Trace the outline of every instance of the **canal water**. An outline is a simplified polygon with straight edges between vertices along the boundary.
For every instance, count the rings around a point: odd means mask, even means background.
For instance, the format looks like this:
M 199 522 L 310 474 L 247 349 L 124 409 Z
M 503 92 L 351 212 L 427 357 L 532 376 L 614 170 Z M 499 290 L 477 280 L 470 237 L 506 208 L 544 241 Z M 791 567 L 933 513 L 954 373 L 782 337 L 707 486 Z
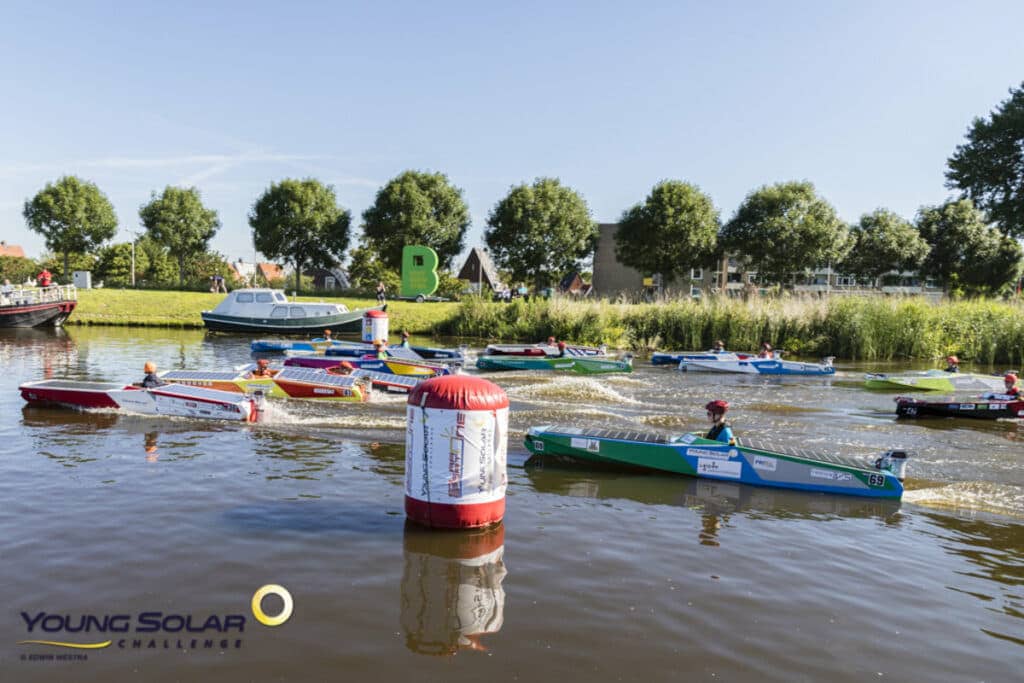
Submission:
M 274 402 L 264 423 L 245 425 L 25 407 L 16 389 L 20 382 L 44 378 L 137 381 L 147 359 L 166 369 L 224 369 L 249 361 L 247 339 L 184 330 L 75 329 L 0 333 L 0 681 L 349 680 L 479 681 L 484 680 L 1021 681 L 1024 658 L 1024 433 L 1017 422 L 894 421 L 892 395 L 862 389 L 864 371 L 905 367 L 839 364 L 836 378 L 771 380 L 683 373 L 638 362 L 634 374 L 591 378 L 523 373 L 492 375 L 512 401 L 508 506 L 504 525 L 483 533 L 431 533 L 406 525 L 403 512 L 404 400 L 396 395 L 364 406 Z M 678 477 L 594 470 L 528 461 L 521 435 L 534 424 L 635 425 L 666 433 L 705 429 L 703 405 L 714 397 L 730 401 L 734 431 L 784 445 L 867 455 L 898 446 L 913 452 L 902 504 L 773 490 Z M 257 623 L 249 606 L 256 588 L 283 585 L 294 599 L 292 617 L 276 628 Z M 102 631 L 120 615 L 162 627 L 157 633 Z M 79 650 L 18 642 L 28 639 L 112 644 L 103 649 Z M 219 631 L 233 614 L 245 616 L 244 630 Z M 282 600 L 272 595 L 263 602 L 267 614 L 278 614 Z M 44 625 L 87 628 L 47 632 Z

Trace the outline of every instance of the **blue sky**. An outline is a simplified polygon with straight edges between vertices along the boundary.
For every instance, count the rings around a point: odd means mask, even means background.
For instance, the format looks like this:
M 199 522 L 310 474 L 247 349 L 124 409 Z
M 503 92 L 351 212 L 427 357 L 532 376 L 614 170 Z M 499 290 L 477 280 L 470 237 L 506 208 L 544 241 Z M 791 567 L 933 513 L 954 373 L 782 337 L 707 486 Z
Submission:
M 662 178 L 696 182 L 728 219 L 746 193 L 765 183 L 806 178 L 850 221 L 880 206 L 911 218 L 919 206 L 945 200 L 944 164 L 975 116 L 986 114 L 1024 80 L 1024 2 L 728 2 L 304 3 L 140 3 L 4 3 L 0 31 L 0 235 L 37 256 L 44 242 L 23 225 L 22 202 L 59 175 L 76 174 L 97 183 L 116 206 L 123 240 L 139 229 L 137 208 L 167 184 L 196 185 L 224 223 L 212 246 L 231 258 L 254 256 L 246 216 L 253 201 L 273 180 L 312 176 L 335 186 L 341 203 L 358 219 L 380 185 L 406 168 L 442 171 L 463 191 L 473 217 L 469 246 L 479 243 L 488 212 L 513 184 L 553 175 L 582 193 L 598 221 L 613 221 Z

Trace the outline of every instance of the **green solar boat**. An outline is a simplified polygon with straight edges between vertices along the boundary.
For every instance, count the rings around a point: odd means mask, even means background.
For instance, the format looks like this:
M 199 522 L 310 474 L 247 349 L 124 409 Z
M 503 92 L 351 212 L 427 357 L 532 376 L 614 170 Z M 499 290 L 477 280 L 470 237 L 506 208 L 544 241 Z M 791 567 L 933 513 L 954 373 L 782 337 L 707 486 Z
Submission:
M 998 391 L 1004 388 L 1003 376 L 968 373 L 953 373 L 940 370 L 932 370 L 918 373 L 908 373 L 900 375 L 872 374 L 866 375 L 865 387 L 869 389 L 897 391 L 905 391 L 909 390 L 953 392 Z
M 628 354 L 621 359 L 585 357 L 558 357 L 482 355 L 477 359 L 476 368 L 483 370 L 506 371 L 517 370 L 534 370 L 568 372 L 585 375 L 612 373 L 632 373 L 632 356 Z

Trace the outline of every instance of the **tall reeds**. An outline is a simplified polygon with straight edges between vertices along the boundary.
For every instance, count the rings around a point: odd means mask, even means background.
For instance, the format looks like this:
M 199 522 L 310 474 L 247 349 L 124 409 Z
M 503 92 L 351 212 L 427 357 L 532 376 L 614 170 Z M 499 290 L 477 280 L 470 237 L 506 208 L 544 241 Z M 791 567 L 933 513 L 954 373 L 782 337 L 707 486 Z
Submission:
M 764 340 L 797 356 L 835 356 L 847 359 L 882 360 L 903 358 L 928 359 L 954 354 L 976 362 L 1024 365 L 1024 308 L 1019 304 L 982 300 L 937 303 L 922 298 L 836 297 L 830 299 L 789 297 L 745 301 L 727 298 L 683 299 L 648 304 L 630 305 L 604 301 L 576 301 L 565 299 L 518 301 L 505 304 L 473 299 L 462 303 L 453 317 L 438 324 L 438 333 L 510 341 L 536 341 L 552 336 L 580 343 L 604 344 L 641 350 L 660 349 L 705 349 L 721 338 L 730 349 L 752 350 Z

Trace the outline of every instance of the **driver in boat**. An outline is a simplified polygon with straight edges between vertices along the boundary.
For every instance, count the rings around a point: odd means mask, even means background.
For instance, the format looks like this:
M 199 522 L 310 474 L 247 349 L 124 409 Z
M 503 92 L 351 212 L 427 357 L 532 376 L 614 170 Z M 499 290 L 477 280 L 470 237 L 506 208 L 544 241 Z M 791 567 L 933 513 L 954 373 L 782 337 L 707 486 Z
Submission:
M 724 342 L 721 340 L 717 340 L 714 344 L 712 349 L 712 353 L 719 354 L 726 353 Z
M 325 342 L 332 342 L 332 331 L 329 329 L 325 329 L 323 332 L 323 336 L 321 340 Z
M 145 377 L 143 379 L 141 383 L 141 388 L 153 388 L 165 385 L 166 383 L 159 378 L 157 374 L 157 367 L 155 363 L 151 361 L 147 361 L 144 366 Z
M 711 428 L 706 435 L 705 438 L 735 445 L 736 441 L 730 426 L 725 422 L 725 414 L 729 406 L 728 402 L 721 400 L 714 400 L 706 404 L 707 415 L 712 424 Z
M 566 357 L 566 350 L 567 346 L 564 341 L 559 341 L 557 345 L 558 351 L 557 357 Z
M 349 375 L 356 368 L 348 361 L 343 361 L 338 365 L 328 369 L 328 372 L 332 374 L 343 375 Z
M 386 342 L 382 340 L 379 340 L 373 343 L 376 350 L 376 359 L 383 360 L 387 359 Z
M 761 349 L 757 357 L 764 359 L 770 359 L 774 357 L 773 350 L 771 344 L 766 341 L 764 341 L 761 346 Z
M 406 349 L 410 348 L 410 344 L 409 340 L 410 336 L 407 330 L 403 330 L 401 336 L 401 347 Z
M 271 377 L 275 374 L 269 367 L 269 361 L 266 359 L 257 359 L 256 368 L 249 373 L 249 378 Z
M 997 393 L 991 392 L 980 397 L 984 399 L 1007 400 L 1019 400 L 1022 396 L 1022 392 L 1021 388 L 1017 387 L 1018 377 L 1016 373 L 1010 372 L 1004 376 L 1004 381 L 1005 387 L 1003 393 Z
M 947 367 L 945 368 L 945 372 L 954 373 L 959 373 L 959 359 L 955 355 L 951 355 L 946 357 Z

